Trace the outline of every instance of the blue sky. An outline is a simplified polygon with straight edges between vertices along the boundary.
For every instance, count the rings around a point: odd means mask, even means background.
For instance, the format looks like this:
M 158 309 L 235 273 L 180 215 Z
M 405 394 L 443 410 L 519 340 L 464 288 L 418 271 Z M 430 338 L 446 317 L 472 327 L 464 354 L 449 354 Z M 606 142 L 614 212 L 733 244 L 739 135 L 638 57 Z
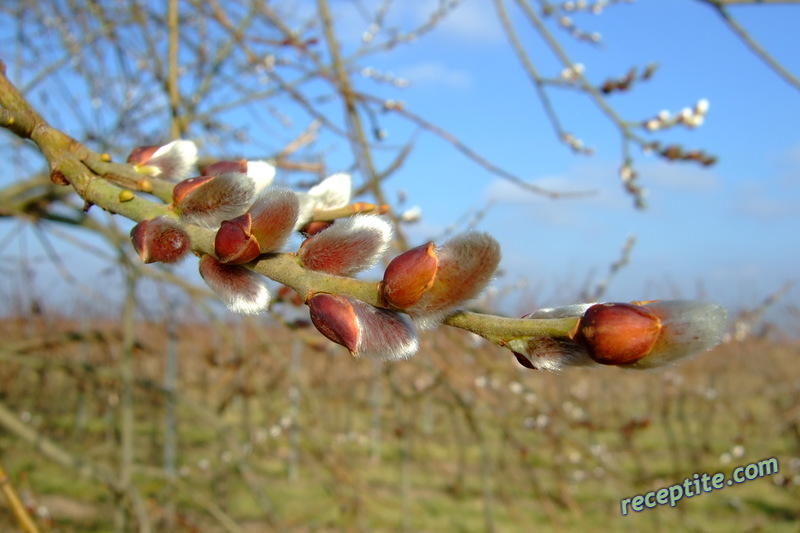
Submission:
M 600 47 L 562 39 L 571 58 L 585 65 L 585 74 L 594 84 L 656 61 L 660 66 L 654 79 L 610 100 L 626 119 L 646 119 L 665 109 L 675 113 L 705 97 L 711 104 L 704 126 L 693 131 L 676 130 L 660 136 L 665 140 L 705 149 L 721 158 L 710 170 L 686 163 L 667 164 L 633 150 L 642 185 L 649 189 L 647 211 L 636 211 L 618 179 L 621 149 L 619 134 L 586 98 L 572 91 L 551 93 L 565 128 L 596 150 L 593 157 L 577 156 L 556 140 L 532 86 L 508 46 L 489 0 L 468 0 L 435 31 L 413 44 L 361 63 L 409 81 L 408 89 L 381 87 L 368 79 L 358 80 L 358 86 L 404 102 L 409 109 L 449 131 L 483 155 L 534 184 L 565 191 L 595 191 L 585 198 L 554 201 L 525 192 L 474 164 L 444 142 L 401 121 L 379 117 L 388 134 L 386 144 L 400 145 L 415 135 L 416 147 L 400 172 L 386 185 L 392 199 L 400 189 L 423 211 L 423 221 L 406 229 L 413 243 L 441 236 L 453 223 L 485 210 L 477 227 L 498 237 L 505 253 L 498 288 L 523 280 L 528 289 L 514 291 L 513 312 L 571 301 L 588 280 L 602 279 L 628 236 L 638 237 L 628 265 L 613 282 L 605 298 L 619 300 L 673 297 L 702 297 L 736 307 L 754 305 L 786 282 L 798 279 L 797 233 L 800 222 L 800 93 L 768 69 L 701 2 L 641 0 L 608 8 L 601 16 L 574 16 L 580 28 L 603 35 Z M 800 56 L 796 52 L 796 23 L 800 9 L 790 5 L 734 8 L 744 27 L 794 73 L 800 73 Z M 354 50 L 367 26 L 353 2 L 333 2 L 345 50 Z M 396 2 L 386 23 L 407 26 L 424 21 L 438 1 Z M 544 76 L 556 76 L 561 69 L 517 14 L 513 19 Z M 331 167 L 349 165 L 353 158 L 342 139 L 323 138 Z M 78 278 L 102 270 L 74 248 L 62 252 Z M 794 288 L 770 316 L 777 319 L 785 304 L 800 302 L 800 288 Z M 233 115 L 228 120 L 246 125 L 250 117 Z M 308 122 L 297 114 L 298 130 Z M 19 253 L 19 243 L 4 253 Z M 51 280 L 44 286 L 57 287 L 60 282 Z
M 674 131 L 663 138 L 718 154 L 720 162 L 710 170 L 686 163 L 665 164 L 656 158 L 635 154 L 642 184 L 649 190 L 647 211 L 636 211 L 619 184 L 620 146 L 617 131 L 581 96 L 569 93 L 553 97 L 566 128 L 595 148 L 594 157 L 576 156 L 556 141 L 529 82 L 508 49 L 489 2 L 470 1 L 435 34 L 394 57 L 387 68 L 413 82 L 402 98 L 409 106 L 530 182 L 559 190 L 597 191 L 587 198 L 554 201 L 527 193 L 465 160 L 439 140 L 424 135 L 398 183 L 424 211 L 425 222 L 411 233 L 421 239 L 434 234 L 465 213 L 491 205 L 478 226 L 502 240 L 507 281 L 526 277 L 537 303 L 556 304 L 570 289 L 578 290 L 592 273 L 602 279 L 629 234 L 638 237 L 629 266 L 611 283 L 608 298 L 706 297 L 734 306 L 752 306 L 798 275 L 797 231 L 800 225 L 800 94 L 761 63 L 721 22 L 713 12 L 698 3 L 641 1 L 607 10 L 602 16 L 575 17 L 584 29 L 602 33 L 602 48 L 566 41 L 572 58 L 585 64 L 587 77 L 595 83 L 655 61 L 661 67 L 653 80 L 611 100 L 631 120 L 647 118 L 666 108 L 674 113 L 704 97 L 710 101 L 710 113 L 701 129 Z M 800 56 L 792 52 L 794 25 L 800 10 L 790 7 L 735 9 L 750 32 L 793 72 L 800 72 Z M 539 68 L 545 75 L 561 71 L 532 39 L 532 50 L 542 57 Z M 797 288 L 786 299 L 797 304 Z

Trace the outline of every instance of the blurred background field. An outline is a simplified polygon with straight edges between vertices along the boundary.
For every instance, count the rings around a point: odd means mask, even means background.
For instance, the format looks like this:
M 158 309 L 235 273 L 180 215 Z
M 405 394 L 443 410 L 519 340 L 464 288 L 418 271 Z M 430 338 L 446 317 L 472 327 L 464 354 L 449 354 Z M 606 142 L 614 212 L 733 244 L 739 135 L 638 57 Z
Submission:
M 775 331 L 729 338 L 724 345 L 683 365 L 656 372 L 632 372 L 612 368 L 548 374 L 523 369 L 508 352 L 446 327 L 423 338 L 424 350 L 413 360 L 390 364 L 351 359 L 346 351 L 299 324 L 296 330 L 263 318 L 221 322 L 198 319 L 177 321 L 108 316 L 74 320 L 37 308 L 0 321 L 0 451 L 8 476 L 44 532 L 157 531 L 415 532 L 544 531 L 797 531 L 800 502 L 800 343 Z M 678 483 L 696 473 L 731 473 L 733 468 L 770 457 L 779 459 L 780 473 L 682 501 L 674 508 L 662 507 L 621 517 L 619 500 Z M 0 507 L 3 532 L 16 530 L 8 507 Z

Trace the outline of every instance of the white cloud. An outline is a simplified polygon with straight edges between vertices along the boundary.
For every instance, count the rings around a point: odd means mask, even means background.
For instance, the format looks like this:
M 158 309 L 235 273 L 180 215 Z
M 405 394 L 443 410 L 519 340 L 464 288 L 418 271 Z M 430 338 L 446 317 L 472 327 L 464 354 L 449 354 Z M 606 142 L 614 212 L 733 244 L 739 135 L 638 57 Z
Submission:
M 488 199 L 501 204 L 528 205 L 534 203 L 549 203 L 553 201 L 542 195 L 527 191 L 518 185 L 508 180 L 496 178 L 487 186 L 484 196 Z M 554 192 L 583 192 L 591 190 L 586 187 L 586 183 L 567 176 L 554 175 L 542 177 L 527 181 L 530 185 Z
M 459 5 L 438 22 L 434 31 L 439 35 L 462 44 L 494 45 L 505 41 L 502 28 L 490 0 L 463 0 Z M 420 1 L 397 3 L 398 12 L 401 8 L 408 8 L 407 12 L 399 15 L 407 17 L 412 20 L 414 25 L 418 26 L 429 22 L 432 16 L 438 12 L 440 5 L 440 0 L 418 0 Z
M 721 181 L 712 169 L 706 168 L 690 163 L 670 163 L 659 161 L 655 162 L 639 163 L 635 167 L 640 177 L 641 184 L 647 188 L 668 189 L 691 193 L 708 192 L 720 188 Z
M 563 193 L 589 193 L 585 196 L 577 198 L 566 198 L 555 200 L 543 195 L 528 191 L 507 180 L 496 178 L 487 187 L 482 197 L 497 204 L 500 211 L 505 208 L 524 209 L 525 215 L 545 227 L 576 227 L 584 223 L 588 207 L 594 212 L 601 206 L 609 206 L 617 203 L 609 192 L 608 183 L 599 182 L 591 183 L 586 180 L 571 176 L 547 176 L 528 181 L 530 184 L 551 191 Z M 613 180 L 606 180 L 615 184 Z
M 441 29 L 445 34 L 465 42 L 484 44 L 496 44 L 504 41 L 503 31 L 493 8 L 488 0 L 465 0 L 442 24 Z M 428 4 L 433 4 L 439 2 L 424 2 Z
M 800 199 L 800 189 L 796 186 L 792 188 L 771 186 L 766 185 L 762 182 L 751 180 L 744 183 L 738 188 L 734 202 L 734 212 L 743 216 L 765 220 L 789 217 L 796 217 L 798 213 L 798 199 Z
M 428 85 L 432 84 L 443 85 L 456 88 L 465 88 L 470 86 L 472 82 L 471 76 L 468 72 L 450 68 L 442 64 L 434 62 L 424 62 L 406 67 L 400 70 L 400 76 L 415 85 Z
M 790 166 L 797 167 L 800 163 L 800 143 L 798 143 L 786 150 L 783 158 Z
M 466 45 L 483 47 L 505 44 L 506 38 L 490 0 L 464 0 L 441 17 L 441 0 L 419 0 L 389 3 L 389 8 L 384 14 L 383 23 L 380 28 L 374 26 L 374 17 L 386 7 L 386 0 L 363 0 L 359 3 L 341 2 L 333 14 L 338 39 L 349 53 L 365 45 L 374 45 L 400 35 L 414 35 L 416 31 L 430 24 L 433 19 L 435 23 L 431 30 L 422 33 L 423 40 L 437 48 L 453 46 L 462 50 Z M 316 11 L 314 2 L 300 2 L 295 10 L 292 3 L 287 4 L 281 12 L 292 27 L 299 28 L 306 24 L 309 18 L 314 18 Z M 370 38 L 369 42 L 364 41 L 365 36 Z M 412 42 L 412 47 L 420 44 Z
M 405 34 L 430 23 L 434 16 L 438 18 L 432 33 L 457 45 L 472 44 L 483 46 L 499 44 L 505 42 L 503 31 L 490 0 L 465 0 L 439 18 L 442 0 L 415 0 L 391 3 L 389 9 L 385 14 L 383 30 L 390 34 L 396 31 Z M 369 30 L 372 17 L 386 6 L 385 0 L 363 0 L 358 7 L 348 2 L 335 11 L 335 18 L 340 39 L 352 45 L 358 45 L 364 32 Z M 300 3 L 307 8 L 301 13 L 314 13 L 313 3 Z M 294 12 L 290 20 L 304 20 Z
M 624 192 L 616 169 L 606 164 L 598 163 L 580 163 L 568 170 L 566 174 L 544 176 L 527 181 L 532 185 L 550 191 L 564 194 L 565 198 L 555 201 L 546 196 L 526 191 L 519 186 L 507 180 L 497 178 L 488 185 L 484 196 L 500 203 L 515 205 L 552 204 L 561 207 L 576 205 L 581 209 L 589 205 L 593 207 L 614 210 L 631 210 L 631 198 Z

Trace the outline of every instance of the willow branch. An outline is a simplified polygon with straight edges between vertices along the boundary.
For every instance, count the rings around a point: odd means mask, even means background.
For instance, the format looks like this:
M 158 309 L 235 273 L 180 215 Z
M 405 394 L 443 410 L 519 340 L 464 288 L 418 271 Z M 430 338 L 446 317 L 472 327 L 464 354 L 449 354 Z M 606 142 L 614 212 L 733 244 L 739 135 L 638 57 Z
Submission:
M 135 187 L 139 183 L 129 175 L 137 173 L 124 165 L 115 165 L 119 177 L 126 177 L 113 182 L 96 173 L 86 162 L 101 159 L 98 155 L 68 136 L 50 127 L 32 108 L 3 74 L 0 78 L 0 105 L 25 121 L 24 129 L 17 124 L 11 131 L 34 142 L 51 165 L 51 173 L 68 182 L 84 201 L 87 209 L 93 205 L 137 222 L 161 216 L 177 218 L 168 205 L 151 201 L 140 194 L 135 194 L 133 200 L 121 201 L 122 183 Z M 377 282 L 337 276 L 305 269 L 292 253 L 270 254 L 251 265 L 254 270 L 277 282 L 287 285 L 304 297 L 322 292 L 349 296 L 378 307 L 382 306 Z M 446 318 L 445 324 L 475 333 L 499 345 L 504 345 L 510 338 L 526 336 L 547 336 L 566 337 L 578 318 L 536 320 L 507 318 L 491 315 L 459 311 Z M 214 254 L 214 230 L 186 224 L 185 229 L 191 238 L 193 251 L 197 254 Z

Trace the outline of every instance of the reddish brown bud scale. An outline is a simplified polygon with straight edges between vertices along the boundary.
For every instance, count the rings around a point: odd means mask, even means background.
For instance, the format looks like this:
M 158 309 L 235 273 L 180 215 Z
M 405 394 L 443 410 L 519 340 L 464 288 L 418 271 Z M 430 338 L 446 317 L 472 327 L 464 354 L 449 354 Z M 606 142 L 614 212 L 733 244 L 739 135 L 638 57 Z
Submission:
M 128 163 L 134 165 L 137 171 L 146 175 L 157 176 L 162 179 L 178 182 L 189 176 L 197 160 L 197 147 L 192 141 L 178 139 L 162 146 L 145 146 L 134 148 L 127 159 Z
M 436 249 L 438 266 L 433 284 L 408 311 L 419 327 L 429 329 L 438 325 L 447 313 L 466 302 L 478 296 L 491 279 L 500 262 L 500 247 L 496 240 L 486 233 L 470 232 L 454 237 Z
M 309 237 L 314 235 L 331 226 L 334 223 L 331 221 L 312 221 L 305 225 L 301 230 L 302 233 Z
M 433 241 L 428 243 L 408 250 L 394 258 L 386 268 L 381 286 L 382 295 L 386 303 L 400 309 L 406 309 L 417 303 L 425 292 L 429 290 L 434 283 L 439 263 Z
M 56 185 L 62 186 L 66 186 L 71 185 L 67 179 L 61 171 L 57 169 L 53 169 L 50 174 L 50 181 Z
M 307 303 L 309 307 L 311 320 L 315 327 L 326 337 L 330 340 L 347 348 L 353 356 L 358 351 L 359 327 L 353 307 L 348 299 L 339 295 L 322 293 L 312 296 Z
M 662 326 L 657 342 L 647 356 L 625 366 L 629 368 L 642 369 L 660 367 L 710 349 L 721 341 L 727 325 L 727 313 L 725 308 L 716 304 L 677 300 L 679 301 L 652 301 L 645 303 L 643 308 L 657 316 Z
M 538 310 L 523 317 L 531 320 L 576 319 L 569 338 L 541 335 L 523 336 L 505 340 L 503 344 L 512 351 L 523 366 L 544 370 L 558 370 L 564 367 L 609 364 L 631 369 L 646 369 L 662 367 L 710 349 L 720 343 L 727 328 L 727 313 L 724 307 L 716 304 L 688 301 L 667 301 L 649 300 L 628 303 L 580 304 Z
M 362 301 L 339 295 L 321 293 L 312 296 L 308 301 L 312 323 L 328 339 L 347 348 L 354 357 L 360 356 L 385 360 L 401 360 L 412 356 L 419 350 L 419 342 L 415 331 L 407 317 L 400 313 L 372 306 Z
M 520 365 L 524 367 L 532 370 L 536 370 L 536 368 L 528 358 L 524 355 L 518 352 L 512 351 L 513 354 L 516 358 Z
M 231 220 L 223 221 L 215 236 L 215 253 L 222 264 L 243 264 L 252 261 L 260 255 L 259 243 L 251 233 L 251 215 L 247 213 Z
M 146 228 L 150 221 L 146 220 L 136 224 L 130 231 L 130 237 L 135 250 L 144 263 L 148 263 L 148 254 L 147 247 Z
M 252 221 L 252 226 L 250 231 L 257 241 L 259 245 L 261 253 L 269 253 L 278 252 L 286 243 L 290 236 L 299 215 L 299 203 L 297 197 L 293 191 L 287 188 L 270 188 L 260 194 L 249 211 Z
M 221 263 L 235 265 L 247 263 L 254 260 L 263 253 L 270 253 L 278 251 L 289 237 L 298 216 L 298 202 L 294 193 L 288 189 L 268 189 L 261 194 L 248 212 L 228 220 L 223 220 L 215 236 L 215 252 Z M 225 179 L 232 174 L 227 174 L 217 179 Z
M 188 250 L 190 241 L 189 237 L 183 229 L 175 222 L 165 217 L 159 217 L 154 219 L 142 221 L 132 228 L 130 235 L 134 248 L 144 263 L 160 262 L 173 263 L 181 259 Z
M 659 338 L 662 326 L 661 321 L 657 315 L 642 306 L 622 303 L 604 303 L 594 305 L 587 310 L 578 322 L 573 339 L 585 347 L 593 360 L 601 364 L 612 365 L 621 365 L 635 362 L 650 353 Z
M 201 169 L 201 173 L 205 176 L 214 176 L 231 172 L 247 173 L 247 160 L 243 159 L 236 161 L 220 161 L 207 165 Z
M 211 180 L 214 179 L 214 176 L 203 176 L 186 179 L 176 184 L 173 189 L 173 204 L 177 206 L 184 200 L 189 193 L 195 190 Z
M 141 147 L 137 147 L 132 150 L 127 159 L 127 164 L 141 165 L 150 160 L 155 153 L 161 146 L 143 146 Z

